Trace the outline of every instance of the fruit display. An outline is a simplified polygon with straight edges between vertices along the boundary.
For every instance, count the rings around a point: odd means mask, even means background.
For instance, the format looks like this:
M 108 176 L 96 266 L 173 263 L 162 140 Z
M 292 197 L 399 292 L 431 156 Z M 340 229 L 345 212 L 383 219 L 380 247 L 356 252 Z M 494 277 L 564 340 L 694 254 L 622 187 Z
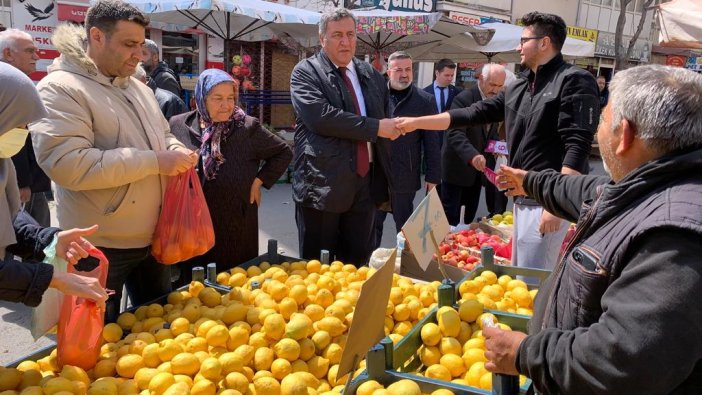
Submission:
M 356 395 L 422 395 L 427 394 L 422 392 L 418 384 L 408 379 L 403 379 L 386 386 L 384 386 L 375 380 L 370 380 L 366 381 L 359 386 L 356 391 Z M 447 389 L 438 389 L 426 395 L 453 395 L 453 392 Z
M 533 301 L 538 291 L 537 289 L 529 290 L 527 285 L 523 280 L 515 279 L 508 275 L 497 276 L 493 271 L 486 270 L 481 273 L 472 279 L 467 279 L 459 285 L 459 295 L 461 301 L 475 301 L 479 303 L 487 309 L 497 310 L 511 313 L 529 316 L 533 315 Z
M 488 224 L 498 227 L 511 229 L 513 225 L 513 213 L 510 211 L 506 211 L 502 214 L 496 214 L 491 217 L 486 219 Z
M 473 270 L 480 262 L 480 249 L 484 246 L 491 246 L 495 252 L 497 263 L 504 264 L 510 264 L 507 256 L 511 257 L 511 242 L 507 242 L 501 239 L 499 235 L 493 235 L 483 232 L 478 229 L 467 229 L 449 233 L 444 240 L 439 246 L 439 250 L 442 255 L 442 260 L 446 264 L 460 268 L 467 271 Z
M 268 263 L 219 273 L 216 280 L 233 288 L 224 294 L 199 282 L 192 282 L 188 288 L 170 293 L 163 304 L 151 304 L 120 315 L 116 322 L 105 325 L 98 363 L 90 370 L 69 366 L 58 367 L 55 349 L 50 355 L 35 361 L 23 361 L 15 368 L 0 368 L 0 393 L 32 395 L 114 395 L 131 394 L 154 395 L 244 395 L 339 394 L 350 375 L 338 377 L 339 364 L 362 284 L 376 271 L 367 267 L 357 268 L 337 261 L 327 264 L 313 260 L 272 265 Z M 395 274 L 385 317 L 385 332 L 396 342 L 436 305 L 438 283 L 418 284 Z M 364 369 L 366 361 L 361 361 L 358 372 Z
M 509 326 L 499 322 L 496 316 L 488 312 L 484 312 L 484 306 L 476 300 L 469 299 L 458 302 L 458 310 L 450 306 L 440 307 L 436 313 L 436 322 L 426 322 L 420 329 L 421 340 L 422 344 L 418 352 L 422 364 L 417 373 L 432 379 L 488 390 L 492 390 L 492 374 L 485 369 L 485 339 L 482 334 L 483 325 L 486 321 L 490 321 L 504 330 L 512 330 Z M 520 376 L 520 387 L 526 383 L 526 377 Z

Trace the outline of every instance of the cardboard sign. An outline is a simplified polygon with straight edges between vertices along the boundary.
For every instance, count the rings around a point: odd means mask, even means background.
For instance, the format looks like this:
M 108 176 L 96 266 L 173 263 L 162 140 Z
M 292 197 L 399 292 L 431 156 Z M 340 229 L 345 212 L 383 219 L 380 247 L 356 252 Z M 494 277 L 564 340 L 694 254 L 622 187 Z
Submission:
M 437 242 L 441 242 L 449 231 L 450 227 L 441 202 L 435 187 L 425 197 L 401 229 L 405 238 L 422 269 L 426 270 L 436 251 L 432 238 L 431 231 Z
M 485 148 L 485 152 L 505 155 L 509 155 L 509 150 L 508 152 L 507 144 L 505 141 L 501 141 L 489 140 L 488 143 L 487 147 Z
M 354 371 L 371 347 L 376 344 L 385 337 L 384 326 L 385 312 L 390 295 L 397 251 L 396 249 L 381 268 L 363 283 L 353 316 L 346 343 L 339 365 L 337 377 L 342 377 L 348 373 Z

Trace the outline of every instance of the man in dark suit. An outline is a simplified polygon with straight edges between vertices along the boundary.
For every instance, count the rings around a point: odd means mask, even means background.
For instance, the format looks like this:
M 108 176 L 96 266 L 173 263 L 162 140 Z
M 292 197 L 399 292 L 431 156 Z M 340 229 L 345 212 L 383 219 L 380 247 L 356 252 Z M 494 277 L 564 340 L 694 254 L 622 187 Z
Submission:
M 421 182 L 420 171 L 422 150 L 426 159 L 427 168 L 425 180 L 427 192 L 435 187 L 440 181 L 440 138 L 436 132 L 417 131 L 400 137 L 390 143 L 392 152 L 391 159 L 391 178 L 393 182 L 393 188 L 391 192 L 392 213 L 397 233 L 413 212 L 413 201 L 417 190 L 421 189 Z M 402 50 L 389 55 L 387 72 L 389 79 L 388 83 L 390 99 L 388 113 L 389 117 L 402 116 L 410 116 L 431 115 L 436 113 L 431 95 L 413 85 L 413 66 L 411 56 Z M 383 232 L 383 225 L 387 212 L 382 210 L 377 210 L 375 224 L 375 248 L 380 245 Z
M 296 124 L 293 166 L 293 195 L 296 205 L 296 219 L 299 235 L 300 255 L 307 259 L 319 257 L 320 249 L 326 249 L 337 259 L 358 265 L 366 264 L 372 250 L 376 206 L 389 205 L 390 197 L 390 140 L 400 136 L 393 119 L 385 119 L 388 102 L 387 86 L 383 76 L 369 64 L 354 58 L 357 40 L 355 17 L 347 9 L 337 9 L 322 16 L 319 27 L 322 50 L 317 54 L 298 63 L 292 72 L 290 86 L 292 103 L 296 116 Z
M 436 108 L 438 113 L 443 112 L 451 108 L 452 103 L 457 94 L 463 90 L 452 84 L 455 76 L 457 66 L 456 63 L 449 59 L 442 59 L 435 64 L 435 79 L 432 84 L 424 88 L 424 91 L 433 95 Z M 441 138 L 442 144 L 444 139 L 443 132 L 438 132 Z
M 464 223 L 469 223 L 473 221 L 478 207 L 481 190 L 484 186 L 486 203 L 490 215 L 504 212 L 507 204 L 507 197 L 488 181 L 483 173 L 484 167 L 495 168 L 495 159 L 493 155 L 484 152 L 489 140 L 499 140 L 497 122 L 473 127 L 450 129 L 446 137 L 447 142 L 444 146 L 442 152 L 442 201 L 449 223 L 455 226 L 460 222 L 460 206 L 466 206 Z M 506 74 L 504 67 L 498 64 L 485 64 L 478 76 L 478 84 L 471 89 L 460 92 L 453 102 L 452 108 L 465 108 L 484 99 L 496 97 L 504 85 Z

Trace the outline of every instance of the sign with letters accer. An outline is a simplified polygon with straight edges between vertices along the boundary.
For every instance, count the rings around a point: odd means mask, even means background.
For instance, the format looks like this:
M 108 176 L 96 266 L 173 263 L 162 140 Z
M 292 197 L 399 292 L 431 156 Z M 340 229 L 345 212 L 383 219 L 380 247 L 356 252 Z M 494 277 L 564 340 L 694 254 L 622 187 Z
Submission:
M 435 246 L 432 236 L 438 244 L 445 238 L 449 231 L 450 227 L 441 202 L 435 187 L 433 188 L 421 202 L 402 228 L 402 232 L 420 267 L 424 270 L 426 270 L 438 246 Z

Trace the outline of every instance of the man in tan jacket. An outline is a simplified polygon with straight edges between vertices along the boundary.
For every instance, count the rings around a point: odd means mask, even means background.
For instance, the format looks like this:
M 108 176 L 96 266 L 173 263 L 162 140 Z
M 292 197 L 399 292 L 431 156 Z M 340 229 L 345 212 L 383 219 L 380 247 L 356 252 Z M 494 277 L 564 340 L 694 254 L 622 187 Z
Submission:
M 148 21 L 140 11 L 123 2 L 98 0 L 87 12 L 85 27 L 64 25 L 57 28 L 52 40 L 61 54 L 48 69 L 49 74 L 36 86 L 48 112 L 48 117 L 30 125 L 38 163 L 57 185 L 56 192 L 58 221 L 62 228 L 84 228 L 97 223 L 100 229 L 88 239 L 106 254 L 110 262 L 107 284 L 116 293 L 107 301 L 106 320 L 113 321 L 118 315 L 122 288 L 125 284 L 133 305 L 142 304 L 170 291 L 170 271 L 168 266 L 158 264 L 151 255 L 150 247 L 168 177 L 190 169 L 196 162 L 196 155 L 188 150 L 172 135 L 151 90 L 131 76 L 140 60 Z

